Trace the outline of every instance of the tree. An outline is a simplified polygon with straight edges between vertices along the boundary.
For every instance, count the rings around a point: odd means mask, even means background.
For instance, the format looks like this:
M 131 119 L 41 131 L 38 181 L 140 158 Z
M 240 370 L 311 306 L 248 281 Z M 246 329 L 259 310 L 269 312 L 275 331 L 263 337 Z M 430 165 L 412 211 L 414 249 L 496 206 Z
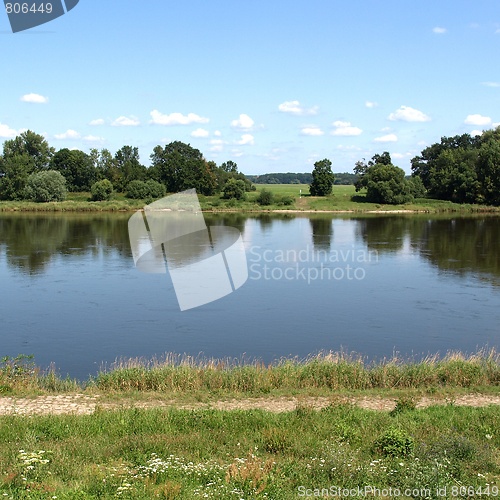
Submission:
M 224 186 L 223 191 L 223 198 L 227 199 L 231 199 L 244 200 L 245 198 L 245 184 L 243 180 L 239 179 L 229 178 Z
M 32 201 L 39 202 L 62 201 L 66 198 L 67 191 L 66 186 L 66 180 L 60 172 L 52 170 L 37 172 L 30 175 L 27 180 L 24 197 Z
M 481 138 L 481 145 L 479 149 L 477 163 L 477 174 L 480 185 L 480 192 L 479 201 L 493 205 L 500 205 L 500 126 L 494 131 L 488 131 L 484 133 Z
M 5 200 L 21 200 L 24 196 L 24 191 L 28 177 L 33 170 L 34 160 L 26 154 L 16 154 L 3 159 L 0 163 L 0 199 Z
M 105 201 L 110 200 L 113 193 L 113 186 L 109 180 L 103 179 L 104 180 L 98 181 L 91 186 L 92 201 Z
M 30 130 L 29 130 L 22 133 L 13 139 L 5 141 L 3 148 L 3 156 L 4 160 L 8 160 L 13 157 L 26 155 L 28 157 L 32 159 L 32 168 L 34 171 L 45 170 L 49 169 L 50 161 L 55 152 L 54 148 L 50 147 L 48 143 L 42 135 L 37 134 Z
M 310 194 L 313 196 L 325 196 L 331 194 L 335 178 L 331 168 L 332 162 L 326 158 L 320 161 L 317 161 L 314 165 L 314 169 L 312 173 L 312 181 L 310 185 Z
M 404 170 L 391 164 L 380 163 L 376 163 L 370 166 L 364 176 L 367 190 L 366 199 L 371 202 L 386 204 L 402 204 L 412 201 L 411 187 L 405 176 Z
M 155 147 L 151 156 L 152 164 L 150 174 L 152 178 L 164 184 L 169 192 L 177 192 L 195 188 L 199 194 L 210 195 L 216 191 L 217 183 L 215 168 L 213 162 L 207 162 L 199 150 L 179 141 L 175 141 L 168 144 L 163 148 L 160 145 Z
M 147 171 L 145 166 L 141 165 L 139 157 L 139 151 L 137 147 L 124 146 L 116 152 L 114 159 L 114 166 L 115 164 L 118 176 L 113 183 L 114 187 L 120 192 L 124 192 L 129 183 L 133 180 L 145 180 Z
M 71 150 L 64 148 L 57 152 L 52 159 L 51 164 L 52 169 L 60 172 L 65 177 L 69 191 L 74 192 L 89 191 L 93 183 L 98 180 L 98 173 L 90 156 L 82 151 L 78 150 Z

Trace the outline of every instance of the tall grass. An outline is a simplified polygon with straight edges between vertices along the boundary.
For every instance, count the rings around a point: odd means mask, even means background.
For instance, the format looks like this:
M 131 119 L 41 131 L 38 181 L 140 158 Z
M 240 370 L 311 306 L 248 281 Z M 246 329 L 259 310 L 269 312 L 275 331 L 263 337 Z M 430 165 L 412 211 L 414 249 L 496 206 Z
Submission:
M 99 373 L 93 382 L 97 388 L 105 390 L 122 391 L 134 390 L 179 392 L 200 391 L 243 393 L 268 393 L 274 390 L 325 389 L 340 390 L 393 389 L 441 387 L 464 387 L 500 385 L 500 355 L 493 348 L 468 355 L 458 352 L 449 352 L 444 356 L 434 355 L 418 361 L 402 359 L 395 357 L 376 363 L 367 363 L 364 357 L 334 352 L 322 353 L 303 359 L 283 359 L 267 365 L 259 361 L 205 359 L 169 354 L 162 359 L 145 360 L 139 359 L 119 360 L 110 370 Z

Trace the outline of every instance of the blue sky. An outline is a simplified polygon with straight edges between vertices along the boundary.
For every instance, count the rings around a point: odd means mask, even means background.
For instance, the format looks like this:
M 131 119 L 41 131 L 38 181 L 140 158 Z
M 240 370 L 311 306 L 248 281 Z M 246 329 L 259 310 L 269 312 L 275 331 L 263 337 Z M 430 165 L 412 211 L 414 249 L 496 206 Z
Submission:
M 5 12 L 0 12 L 1 75 L 0 112 L 0 143 L 27 128 L 43 134 L 54 148 L 107 148 L 114 152 L 125 144 L 139 147 L 142 162 L 147 165 L 153 148 L 178 139 L 200 149 L 206 158 L 220 163 L 233 159 L 246 174 L 293 171 L 306 173 L 318 159 L 330 158 L 334 171 L 351 171 L 356 161 L 388 150 L 396 164 L 410 173 L 410 159 L 442 136 L 479 132 L 500 124 L 500 7 L 498 0 L 419 0 L 348 0 L 264 0 L 189 0 L 173 2 L 165 0 L 81 0 L 73 10 L 58 19 L 27 32 L 12 34 Z

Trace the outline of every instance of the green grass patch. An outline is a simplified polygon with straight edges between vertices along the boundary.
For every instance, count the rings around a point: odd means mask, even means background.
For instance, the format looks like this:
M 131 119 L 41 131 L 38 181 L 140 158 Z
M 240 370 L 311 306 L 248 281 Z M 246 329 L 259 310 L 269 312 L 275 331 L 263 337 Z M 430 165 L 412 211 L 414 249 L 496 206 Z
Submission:
M 255 191 L 246 193 L 246 200 L 223 199 L 220 194 L 209 196 L 198 195 L 202 210 L 212 212 L 267 212 L 277 210 L 306 211 L 359 212 L 404 210 L 411 212 L 445 213 L 450 212 L 470 213 L 479 212 L 500 212 L 500 207 L 493 207 L 467 204 L 463 205 L 441 200 L 423 199 L 418 199 L 411 203 L 400 205 L 385 205 L 366 202 L 364 192 L 356 193 L 354 186 L 350 185 L 334 185 L 332 194 L 324 197 L 312 197 L 309 193 L 309 184 L 258 184 Z M 139 209 L 153 200 L 133 200 L 126 198 L 124 193 L 114 193 L 110 201 L 96 202 L 90 201 L 90 193 L 69 193 L 66 202 L 37 203 L 24 201 L 0 201 L 0 211 L 11 212 L 23 211 L 30 212 L 48 212 L 131 211 Z M 257 200 L 261 190 L 271 191 L 274 199 L 270 205 L 260 205 Z
M 444 498 L 437 493 L 447 488 L 446 498 L 470 496 L 470 491 L 451 490 L 461 485 L 492 494 L 500 484 L 500 413 L 498 408 L 467 408 L 444 406 L 411 411 L 392 416 L 387 413 L 364 410 L 346 404 L 333 404 L 319 412 L 300 406 L 294 411 L 278 414 L 257 411 L 179 410 L 169 409 L 101 411 L 85 416 L 67 416 L 0 417 L 0 497 L 14 499 L 100 499 L 123 498 L 133 499 L 262 498 L 287 500 L 317 490 L 316 498 L 328 488 L 354 489 L 368 487 L 416 490 L 402 498 Z

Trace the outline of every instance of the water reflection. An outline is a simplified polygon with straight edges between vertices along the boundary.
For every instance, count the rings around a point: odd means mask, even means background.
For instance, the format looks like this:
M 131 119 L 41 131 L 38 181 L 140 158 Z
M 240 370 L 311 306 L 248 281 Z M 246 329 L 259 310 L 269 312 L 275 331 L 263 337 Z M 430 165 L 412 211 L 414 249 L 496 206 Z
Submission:
M 499 277 L 500 273 L 500 217 L 459 217 L 433 218 L 417 216 L 399 216 L 397 217 L 369 217 L 356 219 L 356 235 L 371 249 L 377 250 L 380 254 L 411 251 L 428 261 L 441 270 L 463 275 L 470 272 Z
M 348 218 L 354 225 L 354 239 L 366 246 L 368 250 L 376 250 L 379 255 L 410 252 L 419 256 L 443 271 L 463 275 L 471 272 L 500 277 L 500 217 L 484 217 L 374 216 Z M 19 270 L 29 275 L 42 273 L 55 256 L 76 256 L 115 252 L 127 259 L 131 258 L 127 224 L 130 214 L 84 214 L 76 215 L 0 214 L 0 259 L 4 258 L 9 267 Z M 290 224 L 290 232 L 298 230 L 291 223 L 296 221 L 298 227 L 301 218 L 291 215 L 275 216 L 267 214 L 251 217 L 241 214 L 205 215 L 207 226 L 232 226 L 244 234 L 249 223 L 256 220 L 263 234 L 272 231 L 274 225 Z M 331 251 L 334 238 L 335 218 L 331 215 L 314 215 L 308 218 L 313 243 L 316 250 Z

